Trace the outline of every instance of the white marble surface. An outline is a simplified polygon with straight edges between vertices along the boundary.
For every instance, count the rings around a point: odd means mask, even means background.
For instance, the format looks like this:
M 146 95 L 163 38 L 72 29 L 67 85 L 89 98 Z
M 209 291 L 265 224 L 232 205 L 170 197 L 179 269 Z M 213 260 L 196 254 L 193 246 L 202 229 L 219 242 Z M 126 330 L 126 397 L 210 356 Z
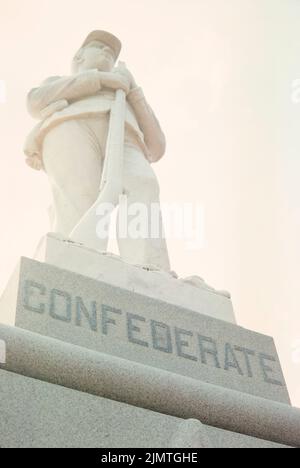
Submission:
M 49 233 L 41 242 L 35 254 L 35 259 L 94 279 L 100 280 L 115 286 L 150 297 L 164 301 L 170 304 L 207 315 L 225 321 L 236 324 L 235 316 L 229 293 L 215 290 L 198 277 L 194 276 L 184 279 L 180 279 L 162 270 L 147 270 L 142 267 L 129 264 L 116 255 L 101 253 L 70 241 L 54 233 Z
M 151 165 L 163 157 L 166 147 L 165 136 L 153 111 L 131 73 L 124 64 L 116 66 L 122 43 L 113 35 L 104 31 L 94 31 L 87 38 L 73 59 L 71 76 L 52 76 L 29 92 L 27 102 L 29 114 L 39 121 L 27 139 L 25 149 L 28 164 L 35 169 L 44 169 L 48 176 L 53 194 L 53 231 L 100 251 L 107 251 L 110 230 L 103 229 L 99 235 L 101 220 L 108 211 L 107 205 L 119 206 L 119 218 L 125 213 L 124 205 L 118 201 L 121 195 L 126 196 L 129 207 L 133 207 L 139 202 L 147 211 L 144 221 L 146 227 L 153 205 L 160 206 L 158 181 Z M 157 237 L 150 235 L 136 239 L 128 231 L 124 237 L 118 234 L 120 255 L 126 260 L 134 263 L 153 264 L 167 271 L 171 270 L 166 243 L 162 230 Z M 127 210 L 125 216 L 130 219 Z

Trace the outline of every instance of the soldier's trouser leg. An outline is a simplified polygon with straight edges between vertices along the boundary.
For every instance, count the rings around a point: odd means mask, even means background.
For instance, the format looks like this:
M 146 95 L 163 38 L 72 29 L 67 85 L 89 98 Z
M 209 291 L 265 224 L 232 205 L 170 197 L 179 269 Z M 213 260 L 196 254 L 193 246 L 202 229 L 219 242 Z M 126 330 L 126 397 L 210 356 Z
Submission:
M 127 208 L 125 203 L 121 203 L 119 211 L 119 228 L 121 229 L 121 219 L 124 214 L 122 210 L 127 211 L 127 223 L 128 227 L 127 238 L 119 237 L 118 242 L 120 253 L 123 259 L 130 263 L 144 265 L 153 265 L 166 271 L 170 271 L 170 265 L 166 242 L 163 230 L 159 196 L 159 185 L 155 174 L 151 166 L 141 151 L 126 145 L 124 159 L 124 190 L 127 201 Z
M 99 192 L 104 156 L 104 149 L 101 144 L 107 132 L 107 117 L 101 119 L 73 120 L 63 122 L 48 133 L 44 140 L 43 149 L 43 158 L 45 170 L 49 178 L 53 196 L 55 212 L 54 231 L 68 237 L 75 226 L 97 198 Z
M 54 230 L 67 238 L 86 212 L 94 203 L 98 196 L 105 154 L 106 141 L 109 119 L 105 116 L 92 119 L 67 121 L 52 129 L 45 138 L 43 146 L 43 158 L 45 170 L 49 178 L 53 194 L 55 213 Z M 125 146 L 124 165 L 124 188 L 129 206 L 138 203 L 142 204 L 146 209 L 150 218 L 152 204 L 157 208 L 159 201 L 159 188 L 156 176 L 151 166 L 141 151 L 130 146 Z M 150 264 L 166 270 L 170 269 L 166 243 L 162 235 L 152 239 L 150 235 L 145 238 L 131 238 L 130 233 L 126 237 L 118 239 L 120 254 L 125 261 L 135 264 Z M 105 250 L 107 243 L 105 239 L 99 239 L 99 250 Z M 128 226 L 133 218 L 129 215 Z

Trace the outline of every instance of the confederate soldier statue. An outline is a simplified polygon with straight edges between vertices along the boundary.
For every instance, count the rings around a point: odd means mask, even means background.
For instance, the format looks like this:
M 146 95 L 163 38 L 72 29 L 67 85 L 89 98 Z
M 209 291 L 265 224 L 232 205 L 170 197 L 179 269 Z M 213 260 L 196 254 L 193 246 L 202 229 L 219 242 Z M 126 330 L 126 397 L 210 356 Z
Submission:
M 40 87 L 32 89 L 28 96 L 28 108 L 30 115 L 40 121 L 26 140 L 25 150 L 28 164 L 35 169 L 42 169 L 47 173 L 52 189 L 54 204 L 53 230 L 68 238 L 100 251 L 106 251 L 108 238 L 96 234 L 97 216 L 100 212 L 98 202 L 112 203 L 116 206 L 118 195 L 126 196 L 127 207 L 137 203 L 146 207 L 150 216 L 151 206 L 159 204 L 159 186 L 151 164 L 161 159 L 165 152 L 165 137 L 155 116 L 144 96 L 142 89 L 137 86 L 131 73 L 123 66 L 115 67 L 121 48 L 121 43 L 116 37 L 106 31 L 94 31 L 87 38 L 73 59 L 71 76 L 51 77 L 42 83 Z M 129 235 L 118 237 L 120 255 L 126 261 L 133 264 L 152 265 L 169 272 L 170 268 L 165 238 L 161 228 L 159 236 L 144 236 L 136 239 Z M 119 207 L 119 218 L 122 217 L 122 203 Z

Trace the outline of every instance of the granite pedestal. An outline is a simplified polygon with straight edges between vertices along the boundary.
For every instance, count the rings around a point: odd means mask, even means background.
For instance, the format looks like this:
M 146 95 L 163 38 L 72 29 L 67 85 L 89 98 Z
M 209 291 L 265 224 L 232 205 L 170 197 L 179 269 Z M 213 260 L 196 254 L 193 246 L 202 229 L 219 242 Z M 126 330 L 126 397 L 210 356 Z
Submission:
M 273 339 L 220 320 L 155 299 L 95 280 L 43 263 L 23 258 L 16 276 L 14 296 L 18 299 L 13 307 L 16 311 L 16 326 L 47 336 L 118 357 L 166 370 L 209 383 L 285 403 L 290 402 Z
M 198 426 L 187 421 L 92 395 L 0 370 L 0 448 L 157 448 L 196 447 L 201 446 L 201 441 L 205 436 L 212 448 L 283 448 L 286 446 L 267 441 L 218 429 L 208 426 L 204 426 L 204 436 Z
M 182 283 L 183 298 L 177 301 L 176 289 L 179 280 L 157 272 L 126 265 L 116 258 L 100 255 L 100 275 L 96 277 L 97 266 L 92 262 L 89 270 L 87 261 L 95 259 L 95 253 L 71 244 L 67 246 L 54 236 L 51 241 L 47 240 L 46 249 L 49 263 L 22 258 L 0 302 L 0 311 L 15 313 L 16 327 L 0 326 L 0 447 L 75 447 L 224 448 L 279 448 L 300 446 L 300 411 L 292 408 L 273 339 L 236 325 L 229 296 L 205 286 L 198 288 Z M 84 274 L 79 273 L 77 253 L 82 259 Z M 189 306 L 187 290 L 195 291 Z M 111 276 L 120 268 L 113 282 Z M 154 284 L 161 285 L 156 291 Z

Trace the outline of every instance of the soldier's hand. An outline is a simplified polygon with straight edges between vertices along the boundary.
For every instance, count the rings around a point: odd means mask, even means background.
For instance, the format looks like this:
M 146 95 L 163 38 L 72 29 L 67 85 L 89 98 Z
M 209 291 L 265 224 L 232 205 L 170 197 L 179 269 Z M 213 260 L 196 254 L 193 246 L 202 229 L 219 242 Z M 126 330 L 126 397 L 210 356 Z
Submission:
M 131 90 L 137 87 L 136 81 L 135 80 L 132 74 L 127 68 L 125 65 L 122 65 L 115 68 L 114 67 L 113 73 L 117 74 L 122 76 L 129 81 L 130 86 L 130 90 Z
M 31 167 L 33 169 L 37 171 L 40 171 L 43 167 L 43 163 L 40 157 L 36 156 L 30 156 L 32 157 L 27 157 L 26 161 L 27 165 Z
M 131 88 L 131 84 L 130 79 L 126 74 L 120 73 L 119 69 L 115 71 L 113 71 L 112 74 L 116 80 L 117 84 L 117 88 L 115 89 L 122 89 L 128 94 Z
M 130 82 L 129 78 L 119 73 L 115 72 L 98 72 L 101 83 L 101 86 L 115 90 L 121 89 L 125 91 L 127 95 L 130 90 Z

